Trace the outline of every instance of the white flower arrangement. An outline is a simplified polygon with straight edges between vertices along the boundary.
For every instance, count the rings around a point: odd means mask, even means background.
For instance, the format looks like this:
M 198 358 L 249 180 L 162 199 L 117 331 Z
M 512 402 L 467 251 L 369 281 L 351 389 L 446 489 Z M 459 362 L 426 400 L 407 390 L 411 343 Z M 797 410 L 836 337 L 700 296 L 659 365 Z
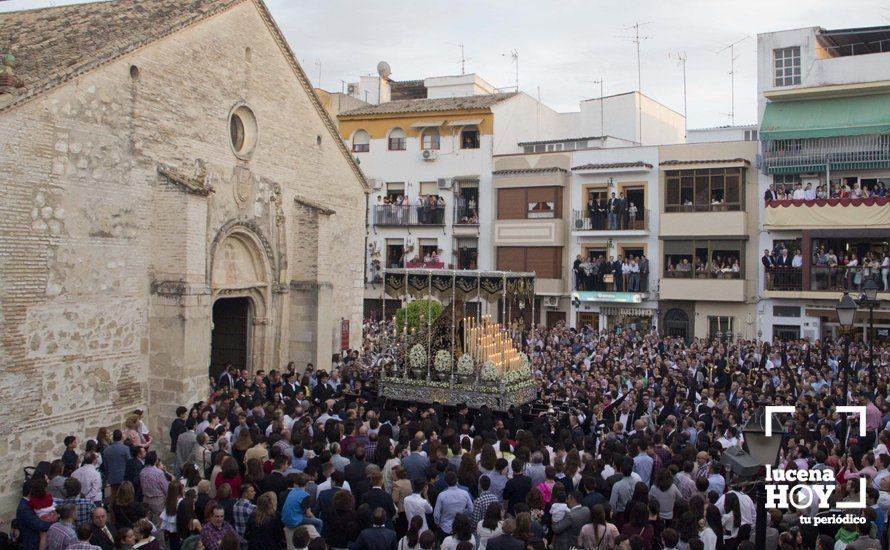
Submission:
M 500 379 L 500 374 L 495 364 L 490 359 L 483 364 L 480 375 L 481 380 L 489 383 L 496 382 Z
M 427 368 L 427 356 L 425 348 L 420 344 L 415 344 L 411 349 L 409 353 L 409 361 L 412 368 Z
M 472 358 L 469 354 L 465 353 L 459 357 L 457 364 L 457 374 L 465 376 L 472 376 L 475 372 L 475 364 Z
M 444 349 L 437 352 L 434 359 L 434 365 L 437 372 L 449 373 L 451 371 L 453 363 L 453 358 L 450 352 Z

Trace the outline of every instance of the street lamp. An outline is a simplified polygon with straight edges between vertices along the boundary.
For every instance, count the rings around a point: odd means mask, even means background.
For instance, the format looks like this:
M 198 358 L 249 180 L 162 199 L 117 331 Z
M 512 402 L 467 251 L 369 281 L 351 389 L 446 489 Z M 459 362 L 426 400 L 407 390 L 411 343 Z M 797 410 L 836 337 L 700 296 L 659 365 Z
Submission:
M 878 284 L 870 277 L 865 283 L 863 287 L 863 294 L 858 302 L 860 306 L 865 307 L 869 310 L 869 330 L 868 334 L 869 356 L 869 372 L 870 384 L 872 388 L 876 388 L 876 381 L 874 365 L 874 353 L 873 349 L 874 331 L 874 322 L 873 315 L 874 309 L 878 306 L 877 295 L 879 288 Z
M 855 315 L 858 307 L 855 301 L 850 296 L 845 291 L 835 307 L 840 325 L 846 334 L 844 348 L 844 354 L 842 367 L 843 371 L 843 404 L 848 406 L 849 361 L 849 349 L 850 341 L 849 330 L 852 328 Z M 843 448 L 846 448 L 847 440 L 847 420 L 845 414 L 842 418 L 843 434 Z
M 749 454 L 760 464 L 775 467 L 778 461 L 780 450 L 784 440 L 785 432 L 781 424 L 773 423 L 771 435 L 767 437 L 765 423 L 766 419 L 765 409 L 762 405 L 741 431 Z M 756 521 L 755 544 L 758 549 L 766 548 L 766 535 L 767 529 L 765 476 L 757 479 L 756 500 Z

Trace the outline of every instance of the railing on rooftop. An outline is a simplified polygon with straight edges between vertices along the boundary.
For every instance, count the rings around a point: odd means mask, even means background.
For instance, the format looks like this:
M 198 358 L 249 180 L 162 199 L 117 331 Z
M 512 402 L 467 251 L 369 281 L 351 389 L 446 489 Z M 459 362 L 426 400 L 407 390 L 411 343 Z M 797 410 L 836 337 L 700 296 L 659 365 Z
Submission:
M 810 171 L 824 172 L 830 162 L 830 170 L 849 169 L 866 169 L 890 166 L 890 134 L 864 135 L 801 139 L 786 139 L 765 141 L 763 147 L 762 168 L 767 174 L 800 173 Z

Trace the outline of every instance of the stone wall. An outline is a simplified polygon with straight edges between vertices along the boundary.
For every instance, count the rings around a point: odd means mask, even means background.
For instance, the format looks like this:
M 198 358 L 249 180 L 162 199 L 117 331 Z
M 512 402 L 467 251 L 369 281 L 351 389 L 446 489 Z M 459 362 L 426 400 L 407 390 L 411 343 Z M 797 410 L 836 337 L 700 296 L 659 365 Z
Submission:
M 0 400 L 6 408 L 0 418 L 0 517 L 8 517 L 15 505 L 24 466 L 61 456 L 63 436 L 93 437 L 100 426 L 118 427 L 127 411 L 146 406 L 154 434 L 163 445 L 175 406 L 205 398 L 213 298 L 221 292 L 209 274 L 215 238 L 235 224 L 256 234 L 268 268 L 268 286 L 255 291 L 265 295 L 267 311 L 261 322 L 261 366 L 278 369 L 291 359 L 327 366 L 341 318 L 350 319 L 353 346 L 360 339 L 365 192 L 254 3 L 244 3 L 105 65 L 0 116 L 0 259 Z M 237 160 L 229 145 L 228 114 L 239 101 L 248 105 L 256 116 L 260 136 L 249 161 Z M 320 216 L 294 201 L 305 196 L 335 212 Z M 237 172 L 249 172 L 249 201 L 236 191 Z M 161 165 L 184 177 L 185 183 L 159 174 Z M 198 192 L 189 183 L 213 187 L 213 193 Z

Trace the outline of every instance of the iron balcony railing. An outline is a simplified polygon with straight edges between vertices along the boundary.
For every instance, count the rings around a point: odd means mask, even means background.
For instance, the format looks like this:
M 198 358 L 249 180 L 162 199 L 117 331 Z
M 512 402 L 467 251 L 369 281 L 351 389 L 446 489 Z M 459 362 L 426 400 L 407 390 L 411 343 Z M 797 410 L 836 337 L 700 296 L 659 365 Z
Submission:
M 587 210 L 580 211 L 575 209 L 573 212 L 572 227 L 573 231 L 618 231 L 649 230 L 649 210 L 645 209 L 639 209 L 632 215 L 628 212 L 617 214 L 611 216 L 605 213 L 597 214 L 592 214 Z
M 786 139 L 765 141 L 763 147 L 762 168 L 765 173 L 799 173 L 807 171 L 825 171 L 827 165 L 830 170 L 847 169 L 866 169 L 890 166 L 890 134 L 873 134 L 869 135 L 846 136 L 802 139 Z
M 882 270 L 878 268 L 835 266 L 811 266 L 809 270 L 809 291 L 840 292 L 861 292 L 866 282 L 870 279 L 876 283 L 880 291 L 887 291 Z M 805 291 L 803 284 L 805 281 L 802 268 L 786 267 L 771 267 L 765 270 L 765 289 L 771 291 Z
M 440 206 L 432 207 L 418 206 L 377 205 L 373 207 L 373 217 L 375 226 L 404 226 L 421 225 L 440 226 L 445 225 L 445 208 Z
M 456 225 L 479 225 L 478 210 L 478 206 L 458 205 L 454 207 L 454 212 L 453 223 Z

